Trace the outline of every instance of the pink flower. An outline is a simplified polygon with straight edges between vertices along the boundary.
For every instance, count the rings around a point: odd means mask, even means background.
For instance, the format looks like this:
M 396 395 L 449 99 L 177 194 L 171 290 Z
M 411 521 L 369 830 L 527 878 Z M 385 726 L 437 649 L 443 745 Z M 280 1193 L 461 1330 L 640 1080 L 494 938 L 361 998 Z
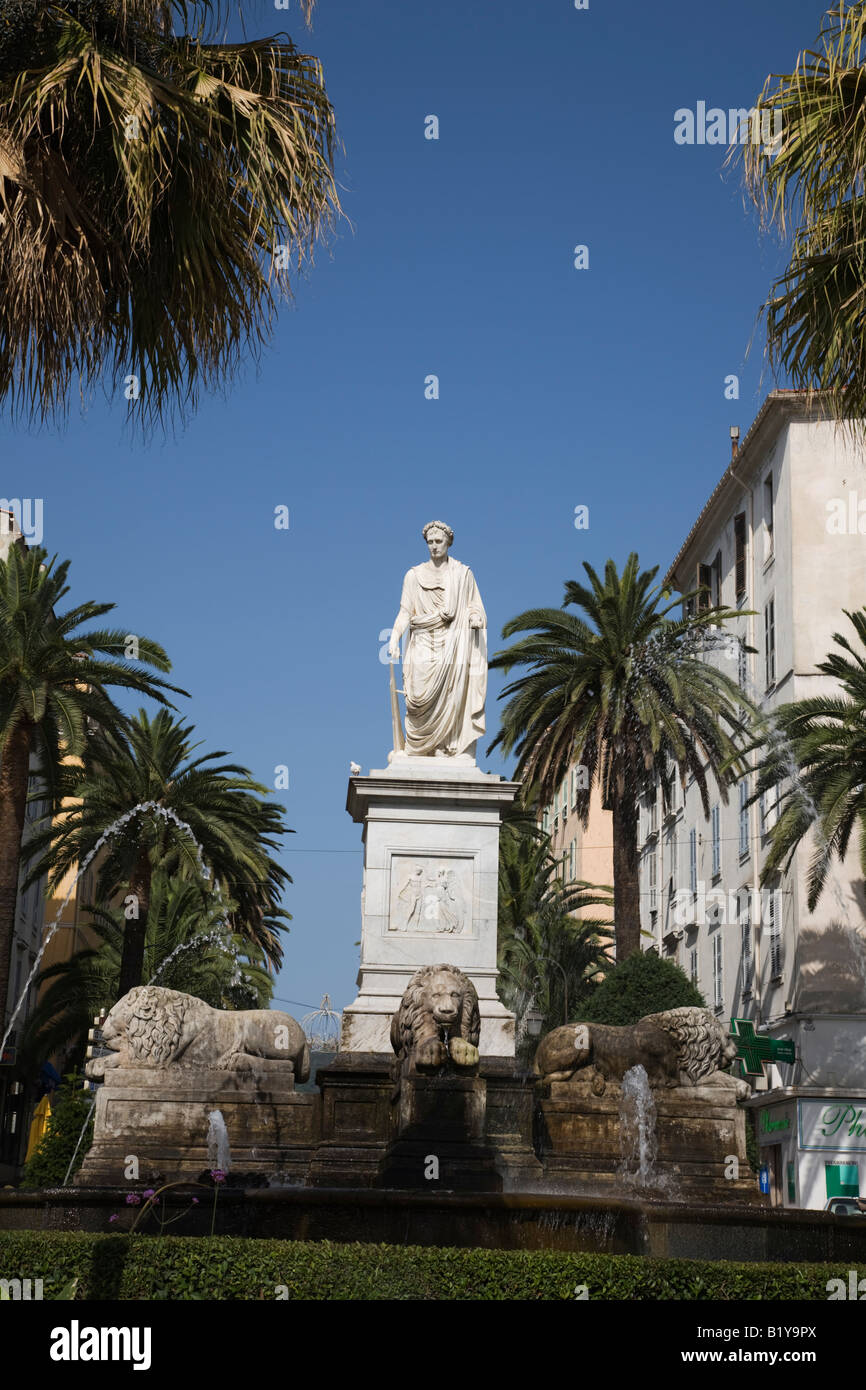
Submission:
M 214 1183 L 219 1184 L 226 1182 L 226 1175 L 224 1171 L 220 1169 L 213 1169 L 210 1174 Z
M 193 1205 L 197 1205 L 199 1204 L 199 1200 L 196 1196 L 192 1198 L 192 1203 Z
M 109 1223 L 115 1223 L 118 1219 L 118 1214 L 112 1214 L 109 1218 Z
M 147 1199 L 151 1198 L 155 1196 L 155 1189 L 149 1188 L 144 1190 L 142 1194 L 143 1198 Z
M 127 1205 L 132 1206 L 140 1205 L 141 1201 L 141 1197 L 136 1193 L 128 1193 L 125 1200 Z

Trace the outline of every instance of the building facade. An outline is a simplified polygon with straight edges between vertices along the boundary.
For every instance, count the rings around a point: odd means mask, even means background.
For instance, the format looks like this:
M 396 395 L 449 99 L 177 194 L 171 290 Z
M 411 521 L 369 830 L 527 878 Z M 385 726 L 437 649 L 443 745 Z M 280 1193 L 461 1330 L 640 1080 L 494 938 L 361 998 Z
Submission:
M 762 1153 L 776 1204 L 820 1208 L 834 1195 L 866 1195 L 866 900 L 856 844 L 841 865 L 835 864 L 814 913 L 808 910 L 806 880 L 816 841 L 801 843 L 788 870 L 762 889 L 760 882 L 778 809 L 776 793 L 750 805 L 756 777 L 752 770 L 724 797 L 711 780 L 709 815 L 705 815 L 696 785 L 674 786 L 673 801 L 666 811 L 659 790 L 640 807 L 641 911 L 644 945 L 681 964 L 721 1019 L 749 1019 L 757 1034 L 794 1042 L 796 1062 L 769 1065 L 752 1101 Z M 771 393 L 695 524 L 665 578 L 672 590 L 738 611 L 706 658 L 723 667 L 764 710 L 834 689 L 833 680 L 815 670 L 833 648 L 833 633 L 854 633 L 843 613 L 866 605 L 866 454 L 850 434 L 838 429 L 798 392 L 778 391 Z
M 551 852 L 561 862 L 563 880 L 569 884 L 579 881 L 611 888 L 613 881 L 612 856 L 612 819 L 610 813 L 604 810 L 597 782 L 591 789 L 589 815 L 585 829 L 577 816 L 577 795 L 585 770 L 576 764 L 571 767 L 559 787 L 555 798 L 542 814 L 542 828 L 551 836 Z M 578 916 L 599 916 L 598 907 L 579 911 Z

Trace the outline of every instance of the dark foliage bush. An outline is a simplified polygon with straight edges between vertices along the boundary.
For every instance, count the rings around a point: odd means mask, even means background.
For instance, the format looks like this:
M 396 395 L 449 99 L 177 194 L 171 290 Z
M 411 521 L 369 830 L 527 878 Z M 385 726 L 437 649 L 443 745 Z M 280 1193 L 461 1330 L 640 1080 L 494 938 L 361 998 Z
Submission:
M 619 1026 L 630 1025 L 649 1014 L 683 1006 L 705 1006 L 705 999 L 679 966 L 652 953 L 637 952 L 610 970 L 591 997 L 573 1011 L 575 1020 Z
M 0 1233 L 0 1269 L 4 1278 L 44 1278 L 45 1297 L 53 1297 L 76 1276 L 76 1300 L 361 1300 L 571 1301 L 585 1284 L 589 1300 L 827 1300 L 826 1282 L 834 1276 L 847 1280 L 848 1264 L 747 1264 L 571 1253 L 297 1242 L 237 1238 L 155 1237 L 29 1231 Z
M 51 1111 L 46 1132 L 39 1147 L 24 1167 L 21 1186 L 27 1189 L 56 1188 L 62 1186 L 86 1118 L 91 1113 L 92 1105 L 87 1093 L 83 1090 L 81 1077 L 71 1074 L 64 1078 L 63 1085 L 51 1096 Z M 82 1163 L 89 1146 L 87 1134 L 79 1146 L 69 1181 Z

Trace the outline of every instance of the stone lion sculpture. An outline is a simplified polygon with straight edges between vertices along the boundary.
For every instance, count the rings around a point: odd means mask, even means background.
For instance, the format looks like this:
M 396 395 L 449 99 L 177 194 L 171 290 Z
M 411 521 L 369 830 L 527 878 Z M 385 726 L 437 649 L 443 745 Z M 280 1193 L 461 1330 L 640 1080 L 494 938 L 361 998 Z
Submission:
M 650 1086 L 661 1087 L 713 1085 L 728 1088 L 741 1097 L 750 1094 L 748 1083 L 719 1069 L 737 1056 L 736 1044 L 713 1013 L 700 1007 L 681 1007 L 644 1017 L 634 1025 L 619 1027 L 590 1023 L 569 1024 L 552 1030 L 540 1042 L 534 1061 L 534 1073 L 545 1081 L 571 1080 L 578 1072 L 585 1071 L 593 1093 L 602 1095 L 608 1080 L 621 1081 L 626 1071 L 639 1064 L 645 1068 Z
M 393 1016 L 390 1031 L 391 1044 L 399 1060 L 413 1062 L 418 1071 L 434 1071 L 443 1065 L 449 1055 L 456 1068 L 467 1069 L 477 1066 L 479 1059 L 480 1016 L 477 992 L 469 977 L 451 964 L 425 966 L 413 976 L 405 990 L 398 1012 Z
M 309 1078 L 310 1062 L 308 1043 L 300 1026 L 289 1014 L 267 1010 L 229 1011 L 216 1009 L 192 995 L 150 985 L 133 988 L 114 1005 L 103 1024 L 102 1037 L 112 1054 L 94 1059 L 87 1065 L 87 1074 L 94 1080 L 113 1068 L 208 1067 L 229 1070 L 292 1068 L 295 1081 L 304 1082 Z

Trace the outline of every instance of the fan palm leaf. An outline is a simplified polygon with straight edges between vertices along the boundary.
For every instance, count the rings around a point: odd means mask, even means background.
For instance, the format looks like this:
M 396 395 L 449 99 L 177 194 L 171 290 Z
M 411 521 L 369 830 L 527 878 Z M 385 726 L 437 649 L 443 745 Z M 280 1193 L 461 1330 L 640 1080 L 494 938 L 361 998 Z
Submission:
M 127 395 L 131 420 L 143 429 L 195 407 L 200 393 L 229 381 L 246 351 L 256 355 L 270 336 L 278 300 L 291 294 L 290 274 L 310 261 L 316 241 L 332 227 L 340 209 L 333 177 L 335 125 L 319 62 L 281 35 L 240 44 L 206 43 L 201 33 L 175 34 L 172 19 L 203 21 L 220 13 L 220 6 L 69 0 L 61 4 L 16 0 L 0 29 L 0 278 L 7 288 L 0 305 L 0 397 L 33 419 L 65 414 L 74 386 L 88 392 L 100 379 Z

